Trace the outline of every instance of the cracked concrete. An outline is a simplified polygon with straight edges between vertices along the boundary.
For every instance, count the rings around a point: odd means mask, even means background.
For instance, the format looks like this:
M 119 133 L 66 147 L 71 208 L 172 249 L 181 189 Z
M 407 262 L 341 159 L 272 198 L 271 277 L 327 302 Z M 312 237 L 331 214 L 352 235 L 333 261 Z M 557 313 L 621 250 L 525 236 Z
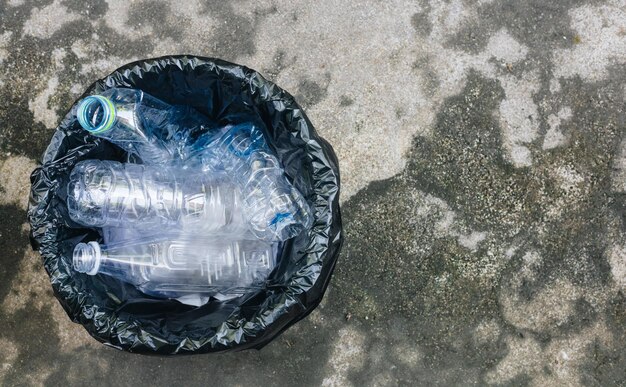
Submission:
M 0 370 L 0 384 L 9 385 L 151 385 L 362 385 L 626 385 L 626 103 L 626 2 L 622 0 L 564 0 L 559 2 L 499 0 L 316 2 L 232 1 L 0 0 L 0 209 Z M 346 243 L 326 297 L 317 310 L 260 351 L 178 358 L 142 357 L 112 350 L 95 342 L 79 325 L 71 323 L 54 297 L 37 254 L 29 250 L 25 214 L 31 172 L 51 138 L 56 123 L 88 84 L 131 60 L 179 52 L 219 57 L 255 68 L 296 96 L 321 135 L 333 144 L 340 160 Z

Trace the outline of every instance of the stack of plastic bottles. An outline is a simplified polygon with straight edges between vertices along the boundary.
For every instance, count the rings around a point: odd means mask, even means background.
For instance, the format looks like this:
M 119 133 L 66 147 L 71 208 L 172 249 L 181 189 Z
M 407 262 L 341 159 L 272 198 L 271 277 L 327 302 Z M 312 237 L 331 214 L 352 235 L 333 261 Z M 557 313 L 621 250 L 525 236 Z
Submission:
M 101 230 L 103 242 L 93 241 L 78 244 L 74 249 L 73 268 L 88 275 L 105 274 L 133 284 L 144 293 L 158 297 L 175 298 L 185 303 L 200 305 L 212 297 L 228 299 L 263 288 L 270 273 L 277 264 L 276 259 L 280 243 L 308 229 L 312 222 L 311 211 L 302 195 L 288 180 L 277 158 L 265 141 L 263 124 L 253 121 L 230 123 L 222 127 L 190 106 L 170 105 L 138 90 L 130 89 L 110 89 L 98 95 L 89 96 L 78 103 L 76 110 L 77 120 L 86 131 L 123 149 L 128 155 L 128 162 L 92 159 L 78 162 L 71 173 L 67 201 L 70 218 L 80 225 Z

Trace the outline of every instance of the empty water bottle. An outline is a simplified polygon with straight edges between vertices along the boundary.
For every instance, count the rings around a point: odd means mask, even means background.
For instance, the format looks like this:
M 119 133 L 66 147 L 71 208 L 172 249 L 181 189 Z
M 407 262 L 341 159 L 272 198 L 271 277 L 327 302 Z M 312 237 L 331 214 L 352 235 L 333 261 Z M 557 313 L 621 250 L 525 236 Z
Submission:
M 78 163 L 70 174 L 67 201 L 70 218 L 81 225 L 92 227 L 112 227 L 129 226 L 141 229 L 172 230 L 180 229 L 180 231 L 238 235 L 243 234 L 248 228 L 242 213 L 238 193 L 233 184 L 223 175 L 215 174 L 209 175 L 180 169 L 118 162 L 107 160 L 86 160 Z
M 182 238 L 177 240 L 139 241 L 111 246 L 101 245 L 96 242 L 80 243 L 75 247 L 73 257 L 73 266 L 76 271 L 90 275 L 105 274 L 134 285 L 144 293 L 160 297 L 176 298 L 191 294 L 216 295 L 241 295 L 264 287 L 268 276 L 275 266 L 276 251 L 274 246 L 266 242 L 255 240 L 227 241 L 221 240 Z
M 76 115 L 81 126 L 93 135 L 107 140 L 119 146 L 130 154 L 138 156 L 144 163 L 153 164 L 162 164 L 187 158 L 184 152 L 188 147 L 188 141 L 194 141 L 194 137 L 211 130 L 214 126 L 213 122 L 193 108 L 185 105 L 170 105 L 137 89 L 111 88 L 97 95 L 88 96 L 78 104 Z
M 245 123 L 224 128 L 217 139 L 207 145 L 200 156 L 203 170 L 209 172 L 225 171 L 235 182 L 241 192 L 244 212 L 255 235 L 260 238 L 283 241 L 293 237 L 311 226 L 312 220 L 311 211 L 302 194 L 288 181 L 278 160 L 269 148 L 259 127 L 252 123 Z

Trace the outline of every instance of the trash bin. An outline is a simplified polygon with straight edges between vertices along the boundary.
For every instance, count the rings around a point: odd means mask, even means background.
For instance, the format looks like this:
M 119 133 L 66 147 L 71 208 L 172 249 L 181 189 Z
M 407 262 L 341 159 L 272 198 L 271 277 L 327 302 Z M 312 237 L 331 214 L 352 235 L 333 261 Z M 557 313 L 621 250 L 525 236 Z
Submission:
M 89 276 L 72 270 L 72 250 L 77 243 L 101 238 L 97 230 L 78 226 L 69 218 L 66 203 L 68 178 L 75 164 L 85 159 L 124 160 L 124 151 L 83 131 L 71 109 L 56 130 L 39 166 L 31 175 L 31 194 L 28 214 L 32 247 L 40 252 L 55 294 L 72 321 L 83 325 L 94 338 L 108 346 L 132 352 L 169 355 L 228 351 L 262 347 L 290 326 L 306 316 L 318 305 L 328 284 L 342 244 L 341 220 L 339 206 L 339 173 L 337 159 L 330 145 L 318 135 L 303 111 L 289 94 L 251 69 L 217 59 L 189 56 L 171 56 L 129 63 L 91 85 L 81 98 L 115 87 L 140 89 L 168 103 L 189 105 L 219 122 L 225 122 L 236 115 L 247 114 L 262 120 L 267 128 L 268 142 L 280 160 L 289 178 L 305 197 L 315 217 L 312 228 L 281 244 L 277 267 L 271 274 L 265 289 L 226 301 L 213 299 L 199 307 L 183 304 L 175 300 L 154 298 L 143 294 L 131 285 L 104 275 Z

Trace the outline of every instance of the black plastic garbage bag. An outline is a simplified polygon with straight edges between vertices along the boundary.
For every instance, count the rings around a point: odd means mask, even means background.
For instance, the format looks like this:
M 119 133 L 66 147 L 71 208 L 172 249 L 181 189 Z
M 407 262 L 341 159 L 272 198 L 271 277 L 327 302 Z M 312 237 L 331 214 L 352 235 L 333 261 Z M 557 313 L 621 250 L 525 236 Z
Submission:
M 271 273 L 268 289 L 228 301 L 212 300 L 200 307 L 185 305 L 177 301 L 152 298 L 143 294 L 130 285 L 104 275 L 89 276 L 72 271 L 72 249 L 78 242 L 99 239 L 98 231 L 77 225 L 69 219 L 65 202 L 67 181 L 73 166 L 83 159 L 109 159 L 123 161 L 126 156 L 122 150 L 85 132 L 70 111 L 57 129 L 39 167 L 33 172 L 31 179 L 32 187 L 28 214 L 33 248 L 39 250 L 56 296 L 72 320 L 83 325 L 94 338 L 111 347 L 139 353 L 176 354 L 213 352 L 263 347 L 284 330 L 310 313 L 321 301 L 340 251 L 342 235 L 339 205 L 339 175 L 337 159 L 330 145 L 318 135 L 303 111 L 289 94 L 251 69 L 216 59 L 187 56 L 175 56 L 140 61 L 128 64 L 90 86 L 84 96 L 115 87 L 138 88 L 170 104 L 188 104 L 223 124 L 243 114 L 253 115 L 263 120 L 268 130 L 268 141 L 282 162 L 288 176 L 307 199 L 314 213 L 314 223 L 312 229 L 283 244 L 278 267 Z

